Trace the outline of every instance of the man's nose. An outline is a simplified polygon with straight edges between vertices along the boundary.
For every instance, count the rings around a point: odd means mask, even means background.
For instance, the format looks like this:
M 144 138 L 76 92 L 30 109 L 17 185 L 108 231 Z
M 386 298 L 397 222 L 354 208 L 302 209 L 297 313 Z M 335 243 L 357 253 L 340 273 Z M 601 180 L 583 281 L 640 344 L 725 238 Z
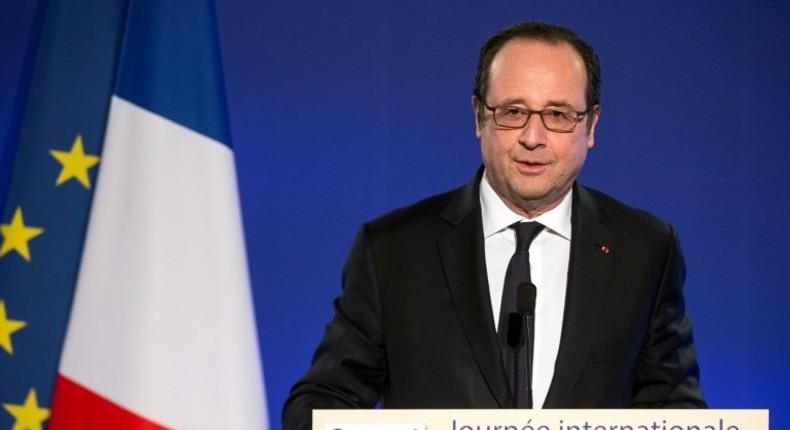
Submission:
M 545 143 L 546 135 L 548 131 L 545 127 L 538 112 L 530 112 L 525 125 L 521 130 L 519 137 L 519 142 L 528 148 L 533 148 L 541 145 Z

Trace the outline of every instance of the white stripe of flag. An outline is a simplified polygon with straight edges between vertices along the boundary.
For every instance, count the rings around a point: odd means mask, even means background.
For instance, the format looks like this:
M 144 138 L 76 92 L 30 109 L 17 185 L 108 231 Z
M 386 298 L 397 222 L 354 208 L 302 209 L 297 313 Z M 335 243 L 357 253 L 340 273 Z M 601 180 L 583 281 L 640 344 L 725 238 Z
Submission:
M 267 416 L 232 150 L 223 144 L 114 96 L 112 103 L 78 282 L 59 373 L 121 407 L 166 427 L 198 429 L 265 429 Z

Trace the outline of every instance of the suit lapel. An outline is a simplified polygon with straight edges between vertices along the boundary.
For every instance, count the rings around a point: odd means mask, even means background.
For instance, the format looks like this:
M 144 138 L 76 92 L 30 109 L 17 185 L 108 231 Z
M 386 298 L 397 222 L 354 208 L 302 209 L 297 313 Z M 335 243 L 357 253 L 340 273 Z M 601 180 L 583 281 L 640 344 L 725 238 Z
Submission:
M 561 339 L 552 382 L 544 404 L 545 408 L 565 407 L 569 396 L 578 379 L 592 346 L 594 328 L 593 324 L 602 306 L 609 273 L 610 249 L 616 252 L 613 236 L 603 224 L 606 216 L 586 189 L 575 185 L 572 218 L 572 235 L 567 288 Z
M 438 240 L 438 244 L 444 271 L 459 319 L 478 366 L 500 407 L 508 407 L 512 401 L 501 359 L 490 301 L 485 263 L 485 255 L 481 216 L 478 193 L 481 171 L 475 178 L 457 193 L 441 216 L 453 226 L 447 234 Z

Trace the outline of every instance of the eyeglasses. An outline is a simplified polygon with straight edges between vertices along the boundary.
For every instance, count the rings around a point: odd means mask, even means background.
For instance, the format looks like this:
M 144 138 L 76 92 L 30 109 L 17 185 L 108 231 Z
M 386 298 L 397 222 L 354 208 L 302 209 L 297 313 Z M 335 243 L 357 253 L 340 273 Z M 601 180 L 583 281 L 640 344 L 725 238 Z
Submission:
M 519 129 L 525 127 L 532 115 L 538 113 L 544 126 L 547 130 L 560 133 L 569 133 L 574 131 L 578 123 L 582 121 L 588 112 L 586 111 L 575 111 L 571 109 L 559 107 L 536 110 L 529 109 L 521 106 L 513 105 L 490 106 L 478 98 L 485 108 L 493 112 L 493 117 L 495 124 L 502 128 L 513 129 Z

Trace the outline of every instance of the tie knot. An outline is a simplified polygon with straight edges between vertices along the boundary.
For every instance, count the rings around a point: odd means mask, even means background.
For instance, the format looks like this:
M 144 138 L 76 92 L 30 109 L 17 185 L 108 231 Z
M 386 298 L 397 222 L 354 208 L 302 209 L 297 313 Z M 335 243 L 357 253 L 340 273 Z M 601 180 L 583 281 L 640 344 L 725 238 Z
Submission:
M 516 250 L 528 250 L 531 243 L 537 235 L 544 227 L 540 222 L 520 222 L 514 224 L 513 227 L 516 232 Z

